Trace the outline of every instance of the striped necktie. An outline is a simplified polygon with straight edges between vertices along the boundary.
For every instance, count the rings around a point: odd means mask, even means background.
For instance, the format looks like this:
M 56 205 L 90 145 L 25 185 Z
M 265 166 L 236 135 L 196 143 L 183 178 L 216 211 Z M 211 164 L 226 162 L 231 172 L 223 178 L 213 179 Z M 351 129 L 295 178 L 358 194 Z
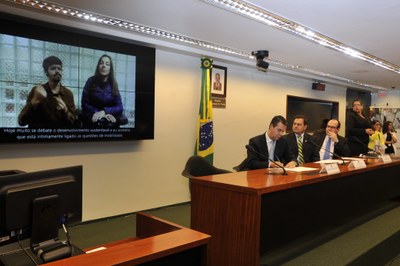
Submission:
M 300 135 L 298 138 L 298 143 L 297 141 L 298 147 L 298 163 L 299 165 L 304 163 L 303 150 L 302 140 L 302 136 Z

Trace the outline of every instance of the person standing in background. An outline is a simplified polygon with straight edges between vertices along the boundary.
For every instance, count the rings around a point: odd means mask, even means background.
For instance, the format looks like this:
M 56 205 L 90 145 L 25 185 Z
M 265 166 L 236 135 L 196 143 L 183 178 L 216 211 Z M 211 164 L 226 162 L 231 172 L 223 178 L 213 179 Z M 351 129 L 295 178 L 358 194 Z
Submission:
M 353 108 L 347 115 L 346 122 L 346 138 L 347 138 L 351 153 L 351 156 L 358 156 L 361 154 L 367 154 L 368 152 L 369 135 L 373 135 L 374 131 L 371 127 L 370 121 L 364 116 L 363 111 L 363 103 L 359 100 L 354 100 L 352 104 Z
M 374 129 L 374 133 L 369 136 L 369 141 L 368 146 L 369 150 L 372 150 L 378 153 L 381 153 L 385 150 L 381 147 L 384 147 L 385 143 L 384 137 L 381 131 L 381 124 L 378 120 L 374 120 L 372 123 L 373 129 Z
M 396 133 L 393 127 L 393 123 L 390 121 L 386 121 L 383 126 L 383 137 L 385 141 L 385 145 L 388 147 L 385 150 L 385 154 L 396 154 L 396 148 L 395 144 L 397 143 L 397 138 Z

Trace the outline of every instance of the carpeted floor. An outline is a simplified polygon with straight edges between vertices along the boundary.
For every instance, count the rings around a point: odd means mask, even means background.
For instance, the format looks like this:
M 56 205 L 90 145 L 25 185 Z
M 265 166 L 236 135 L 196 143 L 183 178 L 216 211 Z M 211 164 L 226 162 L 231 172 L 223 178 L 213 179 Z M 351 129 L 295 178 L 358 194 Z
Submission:
M 262 256 L 260 260 L 268 265 L 300 266 L 305 265 L 309 266 L 316 265 L 331 266 L 340 265 L 365 266 L 371 265 L 375 266 L 380 265 L 386 265 L 391 262 L 395 265 L 400 265 L 397 260 L 393 260 L 400 252 L 400 205 L 396 202 L 388 202 L 368 214 L 355 218 L 339 227 L 315 233 Z
M 296 266 L 309 265 L 333 266 L 340 265 L 363 266 L 373 265 L 400 266 L 400 258 L 396 258 L 400 253 L 400 204 L 396 202 L 389 202 L 369 214 L 357 218 L 337 228 L 331 228 L 323 232 L 317 232 L 261 256 L 261 263 L 271 266 L 275 265 Z M 135 236 L 135 215 L 131 214 L 82 224 L 70 228 L 70 232 L 73 243 L 77 246 L 84 248 L 103 244 L 109 242 Z M 190 228 L 190 203 L 145 211 L 146 213 Z

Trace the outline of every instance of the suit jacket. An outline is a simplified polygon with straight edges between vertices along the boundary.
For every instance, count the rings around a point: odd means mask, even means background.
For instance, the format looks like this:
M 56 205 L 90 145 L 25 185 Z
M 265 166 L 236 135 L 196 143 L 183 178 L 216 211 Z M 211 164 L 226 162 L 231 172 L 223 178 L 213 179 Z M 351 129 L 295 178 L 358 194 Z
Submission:
M 335 143 L 334 146 L 334 153 L 337 154 L 332 156 L 334 157 L 331 158 L 339 158 L 336 155 L 343 157 L 346 157 L 351 156 L 351 152 L 349 147 L 348 144 L 347 139 L 343 137 L 338 135 L 338 143 Z M 326 132 L 320 132 L 314 135 L 315 137 L 316 144 L 320 147 L 322 147 L 324 140 L 326 136 Z
M 269 158 L 268 148 L 266 140 L 265 133 L 254 137 L 249 140 L 249 146 L 256 151 L 247 150 L 247 157 L 245 161 L 245 169 L 253 169 L 268 168 L 269 164 L 268 158 Z M 281 138 L 277 141 L 276 141 L 274 154 L 276 159 L 274 160 L 280 160 L 284 165 L 291 161 L 297 161 L 291 150 L 288 145 L 286 140 L 283 138 Z
M 303 146 L 303 155 L 304 161 L 305 163 L 318 161 L 320 160 L 319 153 L 319 149 L 313 144 L 311 143 L 315 143 L 314 137 L 308 133 L 304 133 L 303 143 L 302 148 Z M 298 158 L 298 148 L 297 139 L 295 133 L 292 132 L 284 136 L 295 158 Z
M 347 113 L 346 120 L 346 137 L 349 143 L 351 150 L 352 155 L 357 156 L 360 154 L 367 154 L 368 150 L 369 136 L 365 131 L 366 128 L 373 128 L 369 120 L 358 115 L 352 110 Z

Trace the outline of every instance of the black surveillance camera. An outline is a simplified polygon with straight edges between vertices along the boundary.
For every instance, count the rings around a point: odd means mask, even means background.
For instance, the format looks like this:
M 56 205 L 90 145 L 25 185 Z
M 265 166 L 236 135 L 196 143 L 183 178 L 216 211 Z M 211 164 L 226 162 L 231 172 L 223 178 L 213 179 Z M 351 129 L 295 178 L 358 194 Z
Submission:
M 261 59 L 259 60 L 257 60 L 256 66 L 260 69 L 258 70 L 265 71 L 268 69 L 269 66 L 269 63 L 264 61 Z
M 252 55 L 256 57 L 257 61 L 259 59 L 264 59 L 265 57 L 269 57 L 269 51 L 265 50 L 261 50 L 257 51 L 254 51 L 253 50 Z
M 256 65 L 261 71 L 265 71 L 268 69 L 269 65 L 269 63 L 264 61 L 264 57 L 265 58 L 269 56 L 269 51 L 265 50 L 260 50 L 258 51 L 254 51 L 253 50 L 252 55 L 256 57 L 257 63 L 256 61 Z

